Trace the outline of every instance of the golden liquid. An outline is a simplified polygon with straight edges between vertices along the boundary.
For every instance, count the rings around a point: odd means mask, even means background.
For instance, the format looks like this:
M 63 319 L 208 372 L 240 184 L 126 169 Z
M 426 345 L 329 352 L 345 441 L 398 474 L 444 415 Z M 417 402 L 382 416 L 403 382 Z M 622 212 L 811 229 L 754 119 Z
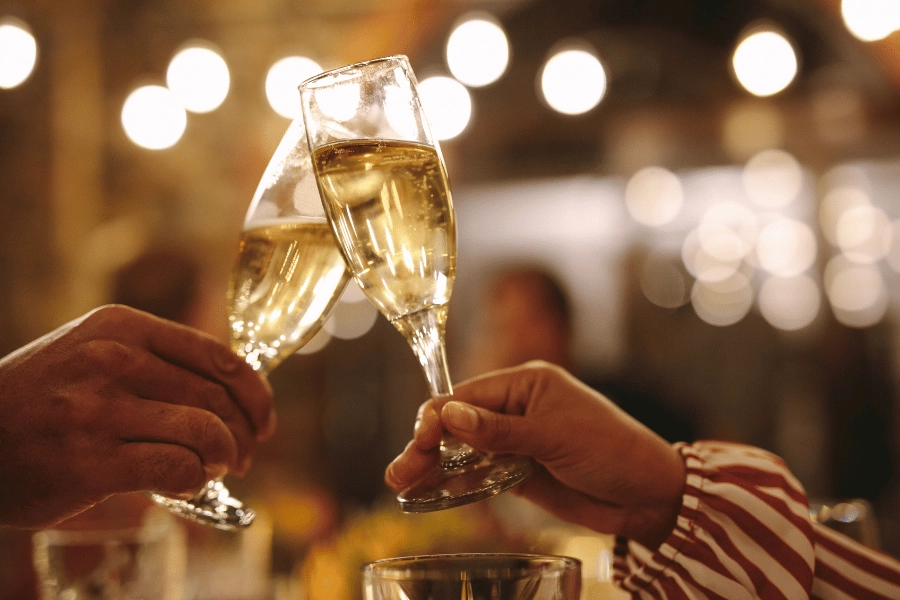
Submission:
M 388 319 L 403 332 L 404 317 L 425 309 L 433 309 L 441 326 L 446 318 L 446 308 L 455 275 L 456 231 L 448 180 L 442 163 L 433 147 L 408 142 L 377 140 L 354 140 L 327 145 L 313 152 L 313 162 L 325 207 L 350 268 L 365 293 Z
M 330 228 L 324 219 L 297 222 L 269 224 L 244 231 L 238 246 L 237 257 L 228 292 L 228 309 L 232 349 L 256 369 L 270 369 L 308 342 L 319 329 L 347 283 L 349 275 Z

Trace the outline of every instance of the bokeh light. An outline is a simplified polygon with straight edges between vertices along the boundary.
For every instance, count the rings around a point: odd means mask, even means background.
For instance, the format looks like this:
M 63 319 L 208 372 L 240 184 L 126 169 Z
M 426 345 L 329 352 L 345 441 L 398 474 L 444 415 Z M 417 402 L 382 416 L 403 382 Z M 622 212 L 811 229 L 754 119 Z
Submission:
M 859 39 L 865 41 L 874 41 L 883 39 L 900 27 L 900 3 L 895 0 L 843 0 L 841 4 L 841 12 L 845 25 L 850 32 Z
M 857 187 L 838 187 L 829 191 L 822 200 L 819 207 L 819 218 L 820 226 L 823 236 L 833 245 L 838 246 L 838 224 L 844 213 L 855 208 L 872 206 L 868 193 Z
M 485 86 L 499 79 L 505 71 L 509 62 L 509 46 L 506 34 L 502 28 L 490 14 L 478 12 L 464 17 L 459 25 L 455 27 L 448 39 L 446 50 L 447 64 L 453 76 L 462 83 L 471 87 Z
M 698 237 L 703 248 L 709 255 L 726 262 L 739 261 L 749 254 L 756 245 L 758 233 L 758 225 L 755 216 L 751 210 L 742 204 L 731 201 L 724 201 L 715 204 L 708 209 L 701 218 L 697 229 Z
M 369 331 L 374 325 L 379 314 L 376 308 L 369 302 L 338 302 L 334 306 L 324 325 L 325 330 L 337 339 L 354 339 L 360 337 Z
M 837 221 L 836 228 L 836 237 L 838 245 L 845 256 L 853 262 L 864 264 L 874 263 L 887 255 L 891 246 L 893 234 L 893 230 L 890 222 L 883 210 L 867 204 L 861 204 L 843 211 Z
M 739 322 L 749 311 L 753 302 L 753 292 L 749 280 L 743 273 L 738 272 L 723 280 L 714 282 L 695 281 L 691 294 L 691 303 L 696 313 L 703 321 L 716 326 L 727 326 Z
M 758 153 L 747 162 L 742 173 L 742 180 L 744 189 L 748 196 L 756 205 L 766 208 L 781 208 L 791 204 L 798 196 L 803 186 L 803 171 L 797 160 L 790 153 L 777 149 L 770 149 Z
M 7 89 L 16 87 L 24 82 L 33 71 L 37 58 L 37 46 L 36 41 L 27 25 L 17 19 L 8 17 L 0 20 L 0 88 Z
M 147 85 L 134 90 L 127 98 L 122 108 L 121 121 L 126 134 L 136 144 L 145 148 L 156 150 L 169 148 L 179 141 L 185 130 L 187 119 L 185 109 L 171 91 L 166 87 L 154 85 Z
M 560 113 L 572 115 L 582 114 L 597 106 L 606 93 L 607 79 L 606 72 L 597 57 L 591 53 L 581 49 L 568 49 L 555 54 L 546 62 L 541 73 L 540 86 L 543 95 L 549 106 Z
M 821 294 L 818 286 L 814 280 L 805 274 L 797 277 L 788 278 L 776 277 L 769 277 L 762 285 L 759 292 L 758 302 L 761 314 L 773 326 L 784 331 L 793 331 L 801 329 L 811 324 L 816 318 L 819 312 L 821 304 Z
M 788 218 L 774 216 L 760 230 L 756 248 L 756 258 L 759 263 L 760 267 L 772 274 L 782 277 L 793 277 L 801 274 L 808 270 L 814 263 L 817 255 L 817 243 L 812 229 L 803 222 Z
M 629 179 L 625 192 L 626 207 L 630 215 L 639 223 L 650 226 L 660 226 L 670 222 L 678 215 L 682 208 L 684 201 L 684 193 L 680 179 L 674 174 L 666 169 L 659 167 L 647 167 L 637 172 Z
M 298 118 L 301 113 L 299 92 L 297 87 L 306 79 L 322 72 L 322 68 L 316 62 L 309 58 L 297 56 L 291 56 L 279 60 L 271 66 L 267 74 L 265 84 L 266 96 L 272 108 L 281 116 L 291 119 Z
M 682 246 L 682 261 L 688 272 L 700 281 L 709 282 L 718 282 L 727 279 L 736 273 L 741 263 L 740 259 L 724 260 L 711 255 L 706 251 L 701 243 L 698 230 L 694 229 L 686 236 Z
M 884 317 L 888 303 L 887 289 L 880 271 L 875 265 L 862 265 L 854 263 L 843 256 L 836 256 L 827 264 L 824 276 L 825 288 L 835 316 L 838 321 L 847 326 L 860 328 L 874 325 Z
M 428 119 L 433 135 L 439 140 L 446 140 L 454 138 L 464 131 L 468 124 L 471 117 L 472 107 L 471 98 L 467 89 L 455 79 L 441 76 L 434 76 L 426 79 L 419 83 L 418 89 L 423 109 Z
M 655 305 L 670 309 L 679 307 L 687 303 L 690 299 L 690 288 L 687 276 L 680 264 L 677 256 L 663 256 L 652 254 L 645 259 L 640 275 L 640 286 L 646 298 Z
M 169 63 L 166 76 L 167 84 L 169 88 L 181 102 L 185 109 L 197 113 L 207 113 L 219 107 L 227 96 L 230 85 L 230 76 L 228 66 L 220 54 L 209 46 L 198 43 L 194 43 L 176 54 Z
M 797 73 L 798 65 L 797 56 L 791 43 L 782 35 L 774 31 L 757 31 L 744 38 L 738 45 L 733 55 L 732 62 L 735 75 L 741 85 L 753 95 L 763 97 L 770 96 L 784 90 L 793 80 Z

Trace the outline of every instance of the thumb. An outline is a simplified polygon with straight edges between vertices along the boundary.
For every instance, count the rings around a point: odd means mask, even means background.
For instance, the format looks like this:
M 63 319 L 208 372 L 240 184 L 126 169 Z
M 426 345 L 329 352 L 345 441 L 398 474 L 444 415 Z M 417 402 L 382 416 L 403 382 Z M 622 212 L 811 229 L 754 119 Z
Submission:
M 481 451 L 518 454 L 539 458 L 541 448 L 540 439 L 534 433 L 525 417 L 509 415 L 494 412 L 459 401 L 450 401 L 445 404 L 441 412 L 441 419 L 447 430 L 462 441 Z

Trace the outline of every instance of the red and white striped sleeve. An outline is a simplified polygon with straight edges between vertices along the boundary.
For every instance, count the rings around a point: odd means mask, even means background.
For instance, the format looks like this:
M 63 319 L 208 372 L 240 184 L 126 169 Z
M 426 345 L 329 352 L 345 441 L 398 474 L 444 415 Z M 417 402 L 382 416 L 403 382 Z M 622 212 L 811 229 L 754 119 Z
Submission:
M 790 599 L 815 598 L 825 600 L 851 598 L 900 599 L 900 561 L 864 546 L 811 520 L 805 491 L 780 458 L 759 448 L 724 442 L 699 442 L 676 446 L 686 461 L 687 477 L 682 507 L 675 528 L 668 538 L 655 552 L 622 537 L 617 541 L 614 566 L 616 582 L 636 598 L 677 599 Z

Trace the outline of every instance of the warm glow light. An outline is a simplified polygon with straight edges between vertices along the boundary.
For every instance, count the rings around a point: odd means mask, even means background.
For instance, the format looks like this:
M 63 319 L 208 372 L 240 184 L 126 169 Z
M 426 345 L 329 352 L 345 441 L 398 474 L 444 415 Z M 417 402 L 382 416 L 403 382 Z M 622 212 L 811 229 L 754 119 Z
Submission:
M 739 261 L 752 251 L 757 241 L 758 227 L 755 216 L 748 208 L 741 204 L 731 201 L 724 201 L 713 205 L 702 216 L 697 230 L 700 242 L 703 248 L 709 255 L 726 262 Z
M 783 90 L 792 82 L 797 73 L 798 66 L 797 59 L 793 46 L 784 36 L 773 31 L 759 31 L 743 39 L 736 48 L 732 60 L 734 71 L 739 83 L 752 94 L 763 97 L 770 96 Z
M 811 278 L 805 275 L 791 278 L 770 277 L 762 285 L 759 294 L 758 302 L 762 316 L 773 326 L 784 331 L 793 331 L 801 329 L 812 323 L 818 314 L 821 304 L 821 294 L 819 288 Z
M 798 196 L 801 190 L 803 182 L 803 172 L 797 160 L 790 154 L 782 150 L 772 149 L 760 152 L 750 159 L 745 166 L 742 175 L 743 185 L 748 196 L 756 205 L 767 208 L 780 208 L 791 204 Z
M 817 252 L 817 245 L 813 231 L 808 225 L 794 219 L 775 217 L 761 229 L 757 243 L 756 257 L 761 267 L 773 275 L 784 277 L 792 277 L 802 274 L 810 268 L 815 260 Z
M 541 90 L 549 106 L 560 113 L 573 115 L 585 113 L 595 107 L 605 95 L 607 83 L 607 77 L 604 69 L 597 57 L 587 51 L 571 49 L 559 52 L 550 58 L 544 66 L 541 76 Z
M 469 122 L 472 110 L 471 98 L 467 89 L 457 81 L 448 77 L 437 76 L 428 78 L 419 83 L 419 93 L 422 106 L 430 124 L 433 135 L 439 140 L 446 140 L 456 137 L 465 129 Z
M 300 117 L 301 113 L 299 92 L 297 87 L 306 79 L 322 72 L 322 68 L 313 60 L 305 57 L 292 56 L 281 59 L 271 66 L 266 77 L 265 88 L 268 100 L 273 109 L 282 116 L 292 119 Z
M 171 91 L 163 86 L 150 85 L 136 89 L 127 98 L 122 108 L 121 119 L 125 132 L 134 143 L 145 148 L 157 150 L 171 147 L 181 139 L 186 127 L 186 114 L 184 108 Z
M 865 41 L 873 41 L 883 39 L 900 28 L 900 4 L 895 0 L 843 0 L 841 6 L 841 13 L 846 26 L 851 33 L 859 39 Z
M 24 82 L 32 72 L 36 63 L 37 53 L 37 44 L 27 25 L 13 18 L 5 18 L 0 21 L 0 88 L 7 89 L 13 88 Z
M 677 262 L 677 257 L 667 257 L 650 255 L 645 261 L 640 274 L 640 286 L 647 299 L 656 305 L 665 308 L 677 308 L 689 301 L 689 288 L 687 279 Z
M 838 245 L 846 257 L 853 262 L 864 264 L 874 263 L 887 255 L 891 247 L 893 232 L 890 221 L 884 211 L 880 209 L 867 204 L 863 204 L 846 209 L 838 219 L 836 226 L 836 236 Z
M 228 94 L 230 83 L 229 69 L 223 58 L 212 48 L 200 45 L 193 45 L 182 50 L 172 58 L 167 70 L 167 83 L 169 88 L 176 96 L 187 110 L 197 113 L 207 113 L 219 107 Z
M 854 208 L 871 206 L 871 202 L 867 193 L 861 189 L 854 187 L 838 187 L 828 192 L 822 200 L 819 209 L 819 219 L 822 232 L 825 238 L 833 245 L 838 245 L 838 224 L 843 214 Z
M 722 260 L 709 254 L 701 243 L 698 230 L 694 229 L 686 237 L 682 246 L 682 260 L 688 272 L 700 281 L 709 282 L 720 282 L 734 275 L 740 266 L 740 260 Z
M 750 310 L 753 300 L 753 292 L 747 277 L 741 273 L 736 273 L 727 279 L 717 282 L 705 282 L 697 280 L 692 288 L 691 301 L 696 314 L 704 321 L 710 324 L 718 326 L 727 326 L 739 322 Z
M 625 200 L 628 213 L 639 223 L 650 226 L 660 226 L 670 222 L 679 214 L 684 202 L 684 195 L 681 181 L 676 175 L 661 167 L 647 167 L 637 172 L 630 178 L 625 191 Z
M 379 313 L 370 302 L 337 302 L 324 324 L 324 328 L 334 337 L 340 339 L 354 339 L 360 337 L 369 331 L 375 323 Z
M 825 275 L 826 291 L 836 318 L 840 322 L 851 327 L 868 327 L 880 321 L 885 314 L 888 302 L 888 296 L 885 283 L 877 266 L 854 264 L 844 257 L 838 256 L 831 260 L 826 268 Z
M 509 60 L 509 45 L 505 32 L 493 18 L 483 12 L 464 18 L 463 22 L 454 29 L 447 42 L 446 55 L 448 67 L 455 78 L 465 85 L 472 87 L 485 86 L 499 79 L 506 70 Z

